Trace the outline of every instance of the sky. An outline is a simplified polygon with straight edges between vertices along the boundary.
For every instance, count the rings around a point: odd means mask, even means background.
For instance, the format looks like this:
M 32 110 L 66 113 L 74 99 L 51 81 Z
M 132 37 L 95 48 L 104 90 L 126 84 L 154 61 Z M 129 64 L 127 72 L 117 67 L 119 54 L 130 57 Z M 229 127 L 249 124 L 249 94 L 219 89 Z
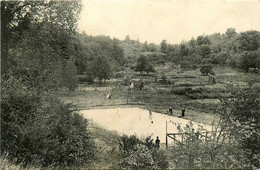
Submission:
M 81 17 L 78 24 L 79 33 L 84 31 L 87 35 L 103 35 L 122 40 L 129 34 L 130 39 L 138 40 L 141 42 L 147 41 L 149 43 L 154 43 L 158 44 L 165 39 L 168 43 L 175 44 L 181 43 L 181 41 L 187 41 L 200 35 L 209 35 L 215 33 L 225 33 L 227 28 L 235 28 L 237 33 L 249 30 L 255 30 L 260 31 L 260 0 L 239 0 L 241 1 L 229 0 L 150 0 L 82 0 L 84 5 L 81 13 Z

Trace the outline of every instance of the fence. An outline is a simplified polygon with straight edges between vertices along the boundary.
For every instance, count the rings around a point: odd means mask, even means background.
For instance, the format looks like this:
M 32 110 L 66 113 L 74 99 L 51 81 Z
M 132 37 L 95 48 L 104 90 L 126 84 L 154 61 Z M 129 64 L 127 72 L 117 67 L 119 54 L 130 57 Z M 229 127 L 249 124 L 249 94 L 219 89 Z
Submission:
M 230 133 L 225 132 L 221 131 L 209 131 L 197 132 L 185 133 L 187 132 L 179 133 L 168 133 L 167 130 L 167 120 L 166 122 L 166 148 L 168 148 L 168 138 L 172 139 L 173 141 L 173 145 L 179 144 L 181 145 L 185 145 L 185 143 L 184 141 L 188 139 L 193 140 L 199 139 L 200 140 L 207 144 L 210 143 L 216 143 L 220 144 L 229 143 L 233 142 L 234 140 Z

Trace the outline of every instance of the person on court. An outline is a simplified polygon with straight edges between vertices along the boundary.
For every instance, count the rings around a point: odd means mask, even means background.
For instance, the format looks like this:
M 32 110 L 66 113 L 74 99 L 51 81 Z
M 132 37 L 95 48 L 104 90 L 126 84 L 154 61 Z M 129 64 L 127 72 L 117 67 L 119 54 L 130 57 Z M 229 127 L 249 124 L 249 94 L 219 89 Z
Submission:
M 169 111 L 170 115 L 172 115 L 172 108 L 170 106 Z
M 155 143 L 156 149 L 160 150 L 159 149 L 160 145 L 160 141 L 158 135 L 156 141 L 155 139 Z
M 182 113 L 181 117 L 184 117 L 185 115 L 185 109 L 180 110 L 182 111 Z
M 153 112 L 149 111 L 149 119 L 151 122 L 152 123 L 153 123 L 152 118 L 152 113 Z

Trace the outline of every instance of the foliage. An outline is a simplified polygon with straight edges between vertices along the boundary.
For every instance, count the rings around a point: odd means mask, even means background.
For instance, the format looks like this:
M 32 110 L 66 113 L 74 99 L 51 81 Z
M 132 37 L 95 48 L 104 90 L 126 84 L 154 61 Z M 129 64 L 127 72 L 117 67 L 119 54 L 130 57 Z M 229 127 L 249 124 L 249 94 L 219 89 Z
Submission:
M 160 83 L 165 85 L 168 84 L 174 84 L 174 82 L 172 82 L 172 81 L 167 79 L 166 75 L 162 75 L 161 78 L 161 80 L 159 80 Z
M 4 75 L 11 75 L 22 79 L 27 86 L 33 87 L 37 87 L 39 91 L 44 90 L 46 91 L 56 89 L 64 85 L 63 74 L 66 70 L 66 62 L 71 59 L 74 52 L 71 45 L 71 42 L 74 38 L 74 33 L 76 26 L 76 20 L 81 7 L 79 1 L 71 2 L 46 1 L 32 2 L 26 1 L 22 2 L 6 1 L 1 3 L 5 9 L 4 16 L 8 16 L 10 17 L 7 22 L 2 23 L 2 27 L 8 27 L 7 30 L 0 32 L 5 35 L 1 38 L 7 42 L 0 42 L 3 44 L 7 43 L 9 46 L 5 46 L 6 54 L 4 55 L 3 62 L 9 63 L 8 66 L 3 73 L 8 73 Z M 46 12 L 51 13 L 55 16 L 46 15 Z M 62 9 L 70 7 L 67 11 Z M 66 19 L 71 22 L 65 22 Z
M 259 32 L 255 31 L 245 31 L 247 32 L 242 32 L 240 35 L 238 41 L 239 39 L 240 46 L 239 44 L 239 49 L 243 51 L 253 51 L 257 50 L 260 46 L 260 40 L 259 42 L 260 36 Z
M 210 74 L 214 75 L 214 73 L 212 69 L 213 69 L 212 66 L 213 65 L 207 65 L 209 64 L 201 66 L 200 71 L 202 75 L 207 76 L 210 72 Z
M 145 56 L 142 55 L 138 58 L 137 63 L 135 67 L 135 71 L 139 71 L 140 73 L 140 75 L 143 71 L 147 72 L 148 75 L 149 73 L 150 72 L 155 72 L 155 71 L 154 67 L 153 67 Z
M 246 51 L 242 53 L 241 54 L 241 60 L 239 62 L 239 67 L 245 71 L 248 72 L 249 68 L 260 68 L 260 49 L 259 49 L 255 51 Z
M 160 50 L 162 53 L 166 53 L 168 50 L 167 51 L 168 45 L 167 44 L 167 40 L 163 40 L 160 45 Z
M 81 5 L 80 1 L 1 1 L 1 43 L 3 46 L 2 50 L 3 54 L 2 61 L 4 63 L 1 72 L 6 73 L 10 71 L 10 67 L 12 64 L 11 60 L 9 56 L 9 51 L 13 44 L 12 41 L 16 44 L 16 40 L 18 40 L 23 37 L 24 31 L 30 29 L 30 25 L 36 25 L 42 23 L 49 23 L 54 25 L 59 24 L 63 29 L 68 31 L 71 36 L 76 29 L 76 22 L 78 18 L 79 14 L 81 10 Z M 50 14 L 52 15 L 45 15 Z
M 76 67 L 74 64 L 73 60 L 69 60 L 66 64 L 65 62 L 65 68 L 63 74 L 63 85 L 68 88 L 69 88 L 70 91 L 74 91 L 78 84 L 78 80 L 77 76 Z
M 183 71 L 184 70 L 191 70 L 192 68 L 192 70 L 196 68 L 197 67 L 196 64 L 195 64 L 192 62 L 188 61 L 188 59 L 183 61 L 180 63 L 180 66 Z
M 210 46 L 208 45 L 203 44 L 203 45 L 199 47 L 198 54 L 202 56 L 204 58 L 208 58 L 211 52 Z
M 79 32 L 76 36 L 76 40 L 73 43 L 75 50 L 75 64 L 77 67 L 78 74 L 82 75 L 86 75 L 94 80 L 95 76 L 96 77 L 103 79 L 107 79 L 112 73 L 112 72 L 121 71 L 121 68 L 124 66 L 125 62 L 124 52 L 123 48 L 120 47 L 120 41 L 116 39 L 110 39 L 109 37 L 103 36 L 92 37 L 85 34 L 79 34 Z M 99 68 L 102 67 L 98 62 L 102 60 L 104 63 L 104 68 Z M 108 75 L 104 75 L 103 71 L 100 71 L 103 69 L 108 71 Z M 98 68 L 94 68 L 93 64 L 95 64 Z M 109 70 L 106 68 L 109 64 Z M 100 74 L 98 73 L 96 72 L 100 72 Z
M 179 132 L 183 135 L 180 136 L 180 142 L 175 142 L 176 145 L 172 147 L 172 153 L 173 159 L 175 163 L 175 167 L 179 168 L 190 169 L 223 169 L 249 168 L 250 166 L 246 164 L 246 160 L 244 156 L 244 151 L 238 148 L 235 141 L 231 143 L 227 142 L 230 140 L 228 133 L 227 135 L 225 131 L 218 132 L 219 129 L 217 128 L 212 129 L 212 131 L 208 132 L 207 135 L 196 132 L 194 127 L 192 123 L 187 124 L 185 128 L 178 127 Z
M 219 110 L 218 108 L 220 117 L 223 122 L 223 127 L 234 136 L 235 139 L 238 143 L 239 148 L 244 150 L 247 159 L 250 164 L 255 166 L 259 168 L 260 167 L 259 162 L 259 156 L 260 158 L 259 151 L 260 150 L 259 143 L 260 134 L 259 125 L 260 127 L 259 120 L 259 90 L 252 88 L 254 87 L 243 89 L 230 86 L 229 88 L 231 95 L 232 93 L 233 98 L 227 99 L 229 98 L 221 98 L 222 104 Z
M 108 60 L 105 56 L 99 55 L 101 56 L 97 56 L 94 61 L 91 67 L 91 68 L 93 71 L 94 76 L 99 78 L 100 83 L 103 79 L 105 81 L 110 78 L 111 73 L 112 75 L 110 64 Z
M 138 169 L 142 169 L 147 168 L 145 169 L 164 168 L 162 169 L 168 168 L 168 162 L 164 159 L 166 158 L 164 153 L 155 149 L 155 146 L 150 136 L 143 140 L 138 139 L 136 136 L 133 135 L 129 137 L 128 136 L 124 136 L 121 138 L 122 142 L 120 146 L 122 153 L 123 159 L 120 165 L 123 168 Z
M 133 146 L 133 149 L 128 152 L 128 156 L 125 156 L 122 161 L 121 166 L 125 168 L 136 169 L 142 169 L 146 168 L 149 169 L 153 169 L 157 168 L 156 164 L 153 159 L 151 151 L 147 148 L 147 146 L 140 144 L 138 144 Z
M 17 80 L 12 77 L 8 80 L 2 82 L 1 91 L 2 91 L 1 108 L 1 129 L 4 129 L 1 134 L 1 152 L 7 154 L 8 159 L 17 164 L 23 163 L 24 165 L 31 164 L 41 166 L 47 166 L 51 165 L 58 166 L 79 166 L 88 163 L 94 159 L 94 145 L 86 129 L 87 123 L 84 118 L 73 111 L 70 105 L 65 105 L 58 100 L 47 96 L 43 97 L 38 92 L 28 88 L 22 84 L 21 80 Z
M 90 84 L 93 84 L 94 81 L 92 77 L 85 75 L 79 75 L 78 77 L 79 83 L 86 83 L 86 82 Z

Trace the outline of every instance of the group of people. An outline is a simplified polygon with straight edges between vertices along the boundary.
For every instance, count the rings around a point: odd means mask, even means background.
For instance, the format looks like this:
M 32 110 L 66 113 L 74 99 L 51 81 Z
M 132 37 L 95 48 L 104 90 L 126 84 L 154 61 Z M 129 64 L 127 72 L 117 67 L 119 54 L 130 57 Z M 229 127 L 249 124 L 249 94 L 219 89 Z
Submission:
M 160 141 L 158 136 L 157 135 L 155 142 L 155 148 L 159 150 L 160 146 Z M 149 111 L 149 119 L 151 122 L 152 123 L 153 123 L 152 116 L 152 111 Z M 181 116 L 182 117 L 186 116 L 185 115 L 185 109 L 180 110 L 182 111 Z M 170 115 L 173 115 L 173 111 L 171 107 L 170 106 L 169 111 Z
M 181 112 L 182 112 L 180 117 L 184 117 L 185 115 L 185 109 L 182 109 Z M 171 106 L 169 109 L 170 116 L 171 115 L 173 115 L 173 111 Z

